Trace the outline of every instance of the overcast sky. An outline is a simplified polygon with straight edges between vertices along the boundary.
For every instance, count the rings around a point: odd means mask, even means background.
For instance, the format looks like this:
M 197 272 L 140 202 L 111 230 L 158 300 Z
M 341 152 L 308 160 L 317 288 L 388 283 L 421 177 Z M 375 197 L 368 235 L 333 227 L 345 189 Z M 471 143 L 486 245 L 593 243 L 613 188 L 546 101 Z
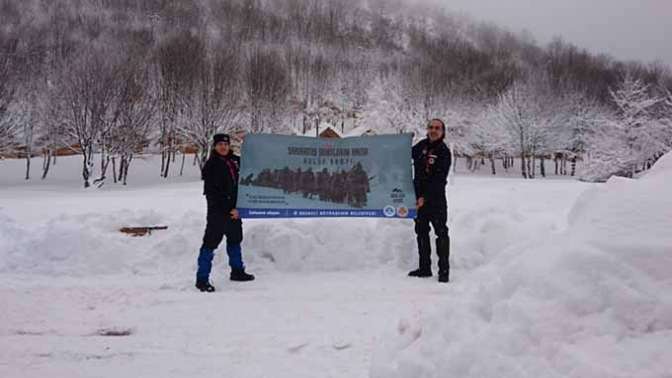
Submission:
M 440 3 L 449 10 L 466 13 L 478 20 L 493 22 L 515 32 L 528 29 L 539 43 L 545 44 L 555 36 L 560 36 L 565 40 L 595 53 L 607 53 L 619 59 L 649 62 L 659 60 L 672 67 L 672 0 L 428 0 Z

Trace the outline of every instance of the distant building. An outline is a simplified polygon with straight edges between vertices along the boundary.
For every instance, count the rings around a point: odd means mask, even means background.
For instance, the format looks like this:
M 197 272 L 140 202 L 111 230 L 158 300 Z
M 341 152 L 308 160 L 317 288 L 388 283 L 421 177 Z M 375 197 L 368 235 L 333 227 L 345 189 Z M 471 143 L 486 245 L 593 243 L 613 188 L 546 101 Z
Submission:
M 319 135 L 320 138 L 338 139 L 342 139 L 341 133 L 336 130 L 332 127 L 331 126 L 327 126 Z

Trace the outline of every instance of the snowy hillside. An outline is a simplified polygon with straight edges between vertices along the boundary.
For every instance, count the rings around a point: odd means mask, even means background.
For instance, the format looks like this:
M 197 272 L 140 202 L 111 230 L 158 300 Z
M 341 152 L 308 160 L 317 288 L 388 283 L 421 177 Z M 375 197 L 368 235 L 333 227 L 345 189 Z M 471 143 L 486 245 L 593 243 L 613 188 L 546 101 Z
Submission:
M 651 172 L 640 180 L 612 179 L 605 186 L 592 189 L 579 196 L 569 215 L 569 227 L 563 232 L 552 235 L 528 235 L 527 239 L 508 247 L 503 245 L 500 253 L 455 286 L 451 295 L 441 301 L 440 308 L 424 314 L 419 319 L 401 321 L 394 335 L 387 336 L 377 350 L 372 371 L 372 377 L 664 377 L 672 375 L 672 279 L 672 234 L 669 230 L 672 223 L 672 153 L 660 160 Z

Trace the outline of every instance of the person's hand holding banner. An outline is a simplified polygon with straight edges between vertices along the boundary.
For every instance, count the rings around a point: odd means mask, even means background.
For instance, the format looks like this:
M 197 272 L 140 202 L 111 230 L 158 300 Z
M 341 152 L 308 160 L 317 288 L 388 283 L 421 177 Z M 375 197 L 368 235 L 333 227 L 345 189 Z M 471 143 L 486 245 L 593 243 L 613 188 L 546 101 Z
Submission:
M 425 198 L 421 197 L 416 201 L 416 209 L 418 210 L 424 206 L 424 199 Z

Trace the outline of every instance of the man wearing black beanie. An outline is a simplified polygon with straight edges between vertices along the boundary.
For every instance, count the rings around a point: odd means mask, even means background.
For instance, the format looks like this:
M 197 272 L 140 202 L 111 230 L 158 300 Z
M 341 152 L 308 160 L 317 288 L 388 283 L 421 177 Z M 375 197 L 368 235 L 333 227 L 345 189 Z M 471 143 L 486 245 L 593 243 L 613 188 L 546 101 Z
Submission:
M 230 137 L 225 134 L 216 134 L 213 138 L 213 149 L 208 160 L 202 170 L 202 178 L 204 182 L 204 192 L 207 202 L 207 224 L 198 258 L 198 269 L 196 277 L 196 287 L 200 290 L 206 292 L 216 291 L 209 281 L 214 252 L 218 247 L 225 235 L 226 237 L 226 248 L 231 270 L 230 277 L 231 281 L 249 281 L 254 280 L 254 276 L 246 273 L 242 258 L 241 244 L 243 237 L 242 222 L 236 208 L 240 158 L 233 154 L 230 145 Z

